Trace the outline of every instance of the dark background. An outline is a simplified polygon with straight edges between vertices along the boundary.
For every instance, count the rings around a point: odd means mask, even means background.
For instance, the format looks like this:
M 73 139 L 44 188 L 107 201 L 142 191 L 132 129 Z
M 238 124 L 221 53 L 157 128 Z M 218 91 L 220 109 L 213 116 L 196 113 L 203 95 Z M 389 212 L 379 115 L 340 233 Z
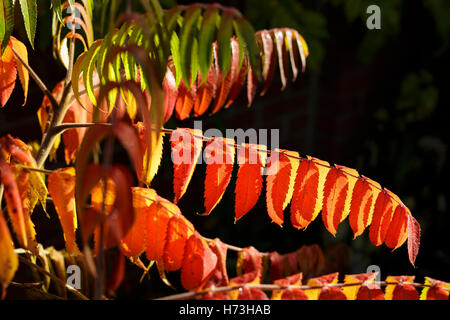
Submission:
M 414 274 L 419 282 L 426 276 L 449 281 L 450 260 L 448 229 L 450 225 L 447 153 L 449 136 L 448 124 L 449 78 L 450 2 L 446 0 L 414 1 L 398 0 L 384 1 L 346 0 L 298 1 L 253 0 L 237 1 L 217 1 L 240 9 L 257 30 L 276 27 L 293 27 L 303 35 L 310 49 L 306 73 L 280 93 L 278 76 L 264 98 L 258 96 L 248 109 L 245 93 L 229 108 L 212 117 L 204 116 L 194 120 L 203 120 L 203 130 L 210 128 L 280 129 L 280 146 L 284 149 L 297 151 L 302 155 L 309 155 L 334 163 L 351 167 L 397 194 L 410 209 L 422 227 L 421 245 L 415 268 L 409 263 L 406 244 L 392 253 L 386 246 L 374 247 L 369 240 L 367 231 L 355 241 L 347 219 L 340 224 L 335 238 L 325 230 L 320 216 L 304 231 L 296 231 L 289 223 L 289 206 L 285 211 L 285 223 L 283 229 L 271 223 L 265 207 L 264 189 L 257 206 L 234 225 L 234 186 L 237 170 L 235 166 L 232 180 L 222 200 L 209 217 L 200 217 L 195 214 L 203 211 L 203 185 L 205 165 L 198 165 L 186 194 L 179 203 L 181 210 L 202 235 L 210 238 L 219 237 L 223 242 L 242 247 L 253 246 L 262 251 L 291 252 L 306 244 L 319 244 L 333 264 L 334 270 L 346 273 L 364 273 L 369 265 L 379 265 L 383 279 L 388 275 Z M 10 133 L 26 141 L 40 140 L 40 131 L 36 114 L 42 100 L 42 94 L 32 82 L 27 105 L 22 107 L 23 95 L 18 84 L 9 102 L 0 112 L 0 135 Z M 14 35 L 28 45 L 31 65 L 50 88 L 64 77 L 63 67 L 54 61 L 51 52 L 51 12 L 47 1 L 40 1 L 36 47 L 33 52 L 20 25 L 20 15 L 16 14 L 16 27 Z M 128 279 L 122 285 L 120 297 L 151 297 L 174 292 L 162 285 L 155 271 L 151 272 L 152 279 L 139 284 L 140 270 L 128 264 Z M 32 217 L 38 226 L 38 241 L 63 249 L 62 234 L 56 215 L 49 210 L 51 219 L 36 211 Z M 166 140 L 163 163 L 153 185 L 162 196 L 172 200 L 172 167 L 168 140 Z M 381 7 L 381 30 L 369 30 L 366 26 L 366 7 L 375 3 Z M 166 127 L 193 127 L 193 119 L 181 122 L 171 118 Z M 46 164 L 49 169 L 65 165 L 60 153 L 59 162 Z M 177 273 L 170 273 L 170 280 L 180 289 Z M 160 1 L 168 8 L 176 1 Z M 234 259 L 231 254 L 230 266 L 232 276 Z M 191 1 L 177 1 L 185 5 Z

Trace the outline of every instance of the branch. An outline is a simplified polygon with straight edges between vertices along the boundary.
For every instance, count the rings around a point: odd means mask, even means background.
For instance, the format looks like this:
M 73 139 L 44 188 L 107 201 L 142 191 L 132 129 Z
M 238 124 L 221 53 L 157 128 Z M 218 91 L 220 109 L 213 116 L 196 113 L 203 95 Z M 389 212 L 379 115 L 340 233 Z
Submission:
M 246 284 L 230 286 L 216 287 L 205 289 L 201 291 L 191 291 L 179 294 L 176 294 L 155 299 L 156 300 L 185 300 L 190 299 L 210 293 L 223 293 L 244 288 L 251 289 L 258 289 L 264 291 L 287 290 L 297 289 L 302 290 L 308 290 L 321 289 L 325 287 L 336 287 L 340 288 L 345 287 L 360 286 L 366 283 L 363 282 L 357 282 L 353 283 L 341 283 L 311 286 L 309 285 L 289 285 L 267 284 Z M 366 285 L 384 286 L 401 284 L 397 282 L 376 281 L 372 282 L 367 282 Z M 404 284 L 410 285 L 416 287 L 433 287 L 432 285 L 410 282 Z M 448 288 L 442 288 L 443 290 L 450 291 Z
M 46 95 L 50 102 L 54 111 L 55 110 L 59 107 L 58 103 L 52 94 L 48 89 L 43 82 L 30 66 L 24 61 L 13 47 L 11 47 L 12 50 L 15 56 L 25 67 L 42 92 Z

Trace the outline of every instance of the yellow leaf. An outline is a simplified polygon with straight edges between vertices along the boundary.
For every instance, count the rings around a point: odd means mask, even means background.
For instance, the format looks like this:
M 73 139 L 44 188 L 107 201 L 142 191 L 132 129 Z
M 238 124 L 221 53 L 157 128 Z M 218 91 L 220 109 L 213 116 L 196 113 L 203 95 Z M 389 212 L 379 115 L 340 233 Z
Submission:
M 20 81 L 23 89 L 24 95 L 24 101 L 23 105 L 25 105 L 27 98 L 28 91 L 29 75 L 28 71 L 26 68 L 18 58 L 14 59 L 16 60 L 17 69 Z M 11 45 L 12 47 L 17 53 L 24 62 L 28 64 L 28 55 L 27 50 L 24 44 L 18 40 L 11 36 L 10 38 L 11 40 Z
M 35 171 L 30 170 L 29 177 L 29 185 L 30 207 L 30 214 L 32 213 L 36 203 L 38 199 L 46 213 L 46 203 L 48 192 L 44 179 L 43 174 Z

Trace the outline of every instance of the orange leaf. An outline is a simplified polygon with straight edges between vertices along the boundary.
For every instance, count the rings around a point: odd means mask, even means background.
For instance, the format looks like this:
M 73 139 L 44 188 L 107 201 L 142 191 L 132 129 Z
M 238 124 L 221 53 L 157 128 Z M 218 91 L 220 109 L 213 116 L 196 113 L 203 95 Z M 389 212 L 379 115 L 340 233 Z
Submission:
M 16 61 L 17 69 L 20 81 L 23 89 L 24 96 L 24 100 L 23 105 L 25 105 L 27 100 L 28 89 L 29 77 L 29 72 L 19 59 L 14 57 Z M 26 63 L 28 63 L 28 55 L 26 47 L 22 42 L 11 36 L 10 39 L 10 45 L 17 53 L 22 59 Z
M 197 97 L 197 91 L 196 82 L 193 83 L 190 89 L 188 89 L 182 80 L 179 85 L 177 90 L 177 100 L 175 106 L 176 117 L 180 120 L 184 120 L 188 118 L 194 106 L 194 103 Z
M 235 194 L 236 194 L 235 203 L 235 222 L 237 221 L 250 211 L 257 202 L 262 190 L 263 182 L 261 171 L 263 167 L 263 160 L 257 149 L 262 146 L 250 145 L 248 146 L 243 143 L 243 147 L 238 152 L 238 158 L 239 168 L 236 181 Z
M 147 217 L 146 228 L 146 253 L 147 259 L 157 261 L 163 261 L 164 253 L 164 248 L 168 230 L 168 225 L 169 221 L 174 215 L 173 213 L 165 209 L 163 205 L 158 201 L 145 208 L 144 208 L 143 212 L 145 212 Z
M 140 202 L 136 198 L 138 197 L 136 192 L 133 193 L 133 206 L 136 218 L 134 223 L 132 227 L 129 231 L 126 236 L 122 241 L 121 245 L 122 251 L 126 257 L 136 257 L 140 256 L 145 249 L 145 245 L 147 240 L 147 230 L 148 212 L 151 210 L 150 207 L 142 206 L 140 207 L 135 204 Z M 154 196 L 156 196 L 156 192 L 151 189 L 146 189 L 153 192 Z
M 0 299 L 4 298 L 6 292 L 6 288 L 13 278 L 17 269 L 19 264 L 17 255 L 14 250 L 14 246 L 13 241 L 6 222 L 3 215 L 3 213 L 0 209 L 0 275 L 0 284 L 2 287 L 3 291 L 0 295 Z
M 299 164 L 298 160 L 287 156 L 290 155 L 299 157 L 298 153 L 286 151 L 286 154 L 280 150 L 271 151 L 268 168 L 268 175 L 266 179 L 266 202 L 269 216 L 273 221 L 282 227 L 283 221 L 283 211 L 288 203 L 289 203 L 292 196 L 296 172 Z
M 204 114 L 207 110 L 212 101 L 216 94 L 219 78 L 219 73 L 216 67 L 215 63 L 212 63 L 205 82 L 203 84 L 200 76 L 199 77 L 199 83 L 202 83 L 197 90 L 197 97 L 195 101 L 194 108 L 194 116 L 200 116 Z
M 181 283 L 186 290 L 192 290 L 201 286 L 201 284 L 205 282 L 215 269 L 218 259 L 215 253 L 210 248 L 204 239 L 196 232 L 187 240 L 183 265 L 181 271 Z
M 354 233 L 354 238 L 362 234 L 367 225 L 369 219 L 369 215 L 372 204 L 373 195 L 372 188 L 365 178 L 363 177 L 357 180 L 353 190 L 350 211 L 349 218 L 349 222 L 352 229 Z
M 15 82 L 17 77 L 16 62 L 14 55 L 9 45 L 5 49 L 2 56 L 0 58 L 0 107 L 4 107 L 8 100 L 15 86 Z
M 184 255 L 186 247 L 186 243 L 189 238 L 194 232 L 194 228 L 192 224 L 185 218 L 181 215 L 175 215 L 169 220 L 163 258 L 165 270 L 169 271 L 173 271 L 177 270 L 181 268 L 183 264 Z
M 36 233 L 34 224 L 31 219 L 32 207 L 33 205 L 30 201 L 30 183 L 29 179 L 30 173 L 27 169 L 15 166 L 13 169 L 22 205 L 22 209 L 25 226 L 25 230 L 27 238 L 27 246 L 24 248 L 29 250 L 38 255 L 38 245 L 36 241 Z
M 209 215 L 210 213 L 220 201 L 230 181 L 233 169 L 235 153 L 235 148 L 229 145 L 235 142 L 231 139 L 226 139 L 219 137 L 209 141 L 205 149 L 205 160 L 207 164 L 206 173 L 204 194 L 205 202 L 205 213 L 201 215 Z
M 331 234 L 335 235 L 337 231 L 338 226 L 342 219 L 344 212 L 344 208 L 346 200 L 349 182 L 346 174 L 338 167 L 334 168 L 332 167 L 328 172 L 324 188 L 324 195 L 322 216 L 325 227 Z
M 373 220 L 371 225 L 369 234 L 370 240 L 374 245 L 379 246 L 384 242 L 389 225 L 392 217 L 393 211 L 393 205 L 392 200 L 386 189 L 385 189 L 379 193 L 376 201 L 373 216 Z
M 187 129 L 179 128 L 172 132 L 170 140 L 172 149 L 172 160 L 174 164 L 174 180 L 173 184 L 175 197 L 173 202 L 177 203 L 184 194 L 191 179 L 198 160 L 201 154 L 202 140 L 199 136 L 202 136 L 202 132 L 197 129 Z
M 228 74 L 224 75 L 219 73 L 218 77 L 219 83 L 216 94 L 216 96 L 211 114 L 214 114 L 220 110 L 227 103 L 227 98 L 234 83 L 238 81 L 240 71 L 239 66 L 239 46 L 238 41 L 233 37 L 231 41 L 231 46 L 232 52 L 230 69 Z

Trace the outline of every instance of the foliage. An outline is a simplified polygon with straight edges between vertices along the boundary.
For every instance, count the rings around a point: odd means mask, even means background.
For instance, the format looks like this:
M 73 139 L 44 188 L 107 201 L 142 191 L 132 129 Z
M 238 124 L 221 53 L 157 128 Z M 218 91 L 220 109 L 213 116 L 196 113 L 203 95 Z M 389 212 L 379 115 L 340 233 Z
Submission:
M 207 163 L 204 192 L 204 216 L 209 215 L 221 200 L 230 182 L 236 156 L 238 168 L 235 190 L 235 223 L 255 206 L 262 192 L 264 183 L 262 172 L 270 171 L 265 180 L 267 212 L 273 223 L 283 226 L 283 212 L 290 203 L 292 226 L 304 230 L 321 212 L 325 228 L 334 236 L 339 225 L 347 216 L 355 237 L 361 235 L 368 226 L 370 241 L 376 246 L 383 244 L 394 250 L 407 242 L 409 261 L 414 265 L 420 243 L 420 226 L 409 210 L 395 194 L 352 169 L 283 149 L 267 150 L 267 146 L 235 142 L 231 139 L 205 137 L 200 130 L 188 128 L 167 129 L 162 126 L 174 115 L 179 120 L 203 115 L 211 108 L 210 115 L 231 106 L 247 82 L 247 96 L 250 107 L 258 90 L 265 95 L 278 69 L 283 90 L 290 78 L 294 82 L 305 69 L 309 49 L 302 35 L 293 28 L 277 28 L 255 32 L 252 26 L 236 9 L 214 4 L 196 4 L 163 10 L 159 2 L 142 0 L 139 14 L 129 1 L 121 15 L 115 0 L 101 8 L 103 22 L 109 8 L 111 21 L 103 38 L 97 38 L 93 27 L 94 3 L 90 0 L 61 2 L 52 0 L 53 20 L 52 32 L 54 57 L 67 69 L 65 78 L 50 91 L 28 64 L 27 51 L 23 43 L 11 36 L 14 25 L 13 6 L 20 4 L 26 33 L 32 46 L 36 32 L 36 1 L 1 1 L 0 38 L 3 52 L 0 61 L 1 107 L 6 104 L 13 90 L 18 73 L 26 101 L 30 75 L 45 95 L 37 114 L 44 138 L 35 157 L 24 142 L 10 135 L 0 138 L 0 168 L 2 188 L 12 232 L 0 210 L 0 281 L 4 296 L 21 261 L 42 274 L 42 285 L 39 289 L 43 296 L 55 293 L 62 297 L 88 298 L 88 288 L 80 291 L 65 284 L 65 265 L 74 260 L 80 265 L 96 286 L 93 298 L 113 297 L 124 277 L 126 258 L 146 273 L 155 264 L 163 282 L 172 287 L 165 273 L 180 270 L 181 285 L 189 292 L 167 298 L 246 299 L 267 299 L 266 291 L 272 291 L 272 299 L 292 300 L 393 299 L 420 299 L 415 287 L 423 287 L 421 299 L 448 299 L 450 284 L 429 278 L 423 284 L 413 283 L 414 276 L 387 277 L 385 282 L 376 280 L 376 274 L 345 275 L 343 283 L 338 283 L 338 273 L 319 275 L 324 271 L 325 257 L 318 246 L 304 247 L 289 254 L 263 253 L 252 247 L 239 248 L 203 237 L 177 206 L 187 189 L 199 158 L 203 153 Z M 31 215 L 38 202 L 45 209 L 49 195 L 60 221 L 67 250 L 44 249 L 38 241 Z M 161 162 L 164 137 L 169 133 L 174 164 L 173 202 L 161 197 L 152 184 Z M 50 170 L 44 169 L 47 158 L 55 158 L 62 137 L 67 167 Z M 237 277 L 229 279 L 227 271 L 227 250 L 238 250 Z M 128 153 L 134 176 L 126 165 L 114 162 L 115 141 Z M 63 16 L 63 10 L 69 7 L 81 13 L 81 17 Z M 174 161 L 174 154 L 188 159 L 181 162 Z M 113 261 L 112 269 L 105 268 L 106 259 Z M 422 84 L 412 76 L 412 86 Z M 408 108 L 408 104 L 399 104 L 399 110 Z M 12 234 L 18 242 L 18 248 L 13 244 Z M 303 286 L 303 277 L 310 277 Z

